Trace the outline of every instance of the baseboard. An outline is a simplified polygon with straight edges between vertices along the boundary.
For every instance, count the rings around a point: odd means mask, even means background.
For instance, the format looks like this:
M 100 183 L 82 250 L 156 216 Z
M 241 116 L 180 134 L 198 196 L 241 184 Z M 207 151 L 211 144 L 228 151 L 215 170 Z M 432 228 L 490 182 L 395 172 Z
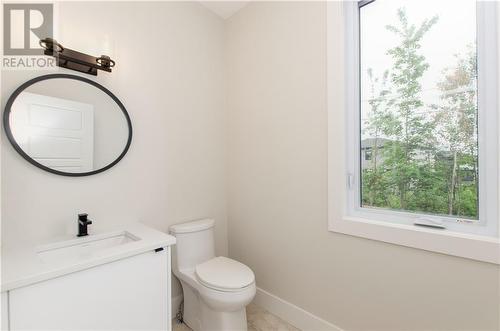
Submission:
M 258 305 L 296 327 L 304 331 L 343 331 L 342 329 L 308 312 L 303 309 L 288 302 L 262 289 L 258 288 L 254 301 L 254 303 Z
M 183 299 L 183 295 L 181 294 L 179 295 L 171 298 L 171 315 L 172 319 L 175 319 L 180 305 Z

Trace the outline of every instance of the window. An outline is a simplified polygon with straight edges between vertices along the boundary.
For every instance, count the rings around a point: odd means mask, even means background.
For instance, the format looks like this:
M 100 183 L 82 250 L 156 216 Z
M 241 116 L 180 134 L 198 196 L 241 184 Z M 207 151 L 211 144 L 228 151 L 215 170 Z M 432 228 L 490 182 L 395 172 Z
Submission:
M 346 58 L 347 169 L 346 216 L 401 226 L 433 225 L 453 232 L 498 237 L 498 146 L 497 63 L 496 6 L 495 2 L 457 1 L 437 1 L 428 6 L 417 0 L 379 1 L 344 2 Z
M 371 148 L 366 148 L 364 153 L 365 157 L 365 161 L 368 161 L 372 160 L 372 152 Z M 370 166 L 364 165 L 363 168 L 365 167 L 369 167 Z

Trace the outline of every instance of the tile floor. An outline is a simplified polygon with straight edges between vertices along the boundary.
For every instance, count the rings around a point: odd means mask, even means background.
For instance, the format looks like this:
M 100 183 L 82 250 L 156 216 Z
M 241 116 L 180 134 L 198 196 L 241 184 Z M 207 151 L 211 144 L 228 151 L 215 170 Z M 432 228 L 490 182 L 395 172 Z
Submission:
M 247 313 L 248 331 L 300 331 L 300 330 L 292 326 L 276 316 L 270 313 L 264 309 L 252 303 L 247 306 Z M 174 320 L 173 325 L 173 331 L 191 331 L 191 329 L 184 324 L 177 324 Z

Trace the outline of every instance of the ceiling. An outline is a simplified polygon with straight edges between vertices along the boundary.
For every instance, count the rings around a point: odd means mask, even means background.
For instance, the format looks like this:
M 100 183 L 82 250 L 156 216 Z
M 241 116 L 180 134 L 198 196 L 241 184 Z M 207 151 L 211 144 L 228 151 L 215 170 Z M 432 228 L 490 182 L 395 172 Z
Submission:
M 250 2 L 251 1 L 200 1 L 201 4 L 222 18 L 226 19 L 230 17 Z

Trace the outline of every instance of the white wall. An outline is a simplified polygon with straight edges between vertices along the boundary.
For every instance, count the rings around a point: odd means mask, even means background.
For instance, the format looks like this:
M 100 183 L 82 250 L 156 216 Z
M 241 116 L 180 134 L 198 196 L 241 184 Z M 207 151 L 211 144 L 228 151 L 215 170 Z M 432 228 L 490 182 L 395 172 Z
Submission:
M 225 186 L 225 119 L 223 92 L 223 21 L 195 2 L 67 2 L 59 4 L 58 39 L 66 47 L 98 55 L 109 42 L 117 64 L 113 73 L 99 73 L 97 80 L 118 96 L 129 111 L 134 129 L 134 138 L 129 152 L 120 163 L 108 171 L 91 177 L 71 178 L 58 176 L 42 171 L 28 163 L 16 153 L 2 132 L 2 239 L 4 247 L 21 242 L 42 241 L 70 230 L 76 231 L 76 213 L 87 211 L 94 222 L 91 229 L 103 228 L 111 224 L 138 220 L 165 232 L 170 224 L 205 217 L 216 218 L 217 253 L 227 253 Z M 28 79 L 49 72 L 43 71 L 2 71 L 2 109 L 13 90 Z M 175 286 L 174 295 L 179 294 L 179 287 Z M 61 72 L 76 73 L 62 69 Z
M 226 26 L 226 55 L 228 60 L 229 164 L 228 224 L 230 256 L 248 264 L 256 273 L 258 286 L 346 330 L 499 330 L 499 266 L 327 232 L 327 155 L 326 4 L 322 2 L 252 2 L 230 19 Z M 338 173 L 339 195 L 344 186 L 344 175 Z M 341 4 L 337 2 L 339 29 L 342 23 Z M 338 164 L 344 162 L 342 148 L 339 144 Z M 342 91 L 340 76 L 339 85 L 332 88 Z M 339 120 L 344 109 L 339 106 Z M 339 41 L 339 54 L 344 51 Z M 341 216 L 341 209 L 334 213 Z

